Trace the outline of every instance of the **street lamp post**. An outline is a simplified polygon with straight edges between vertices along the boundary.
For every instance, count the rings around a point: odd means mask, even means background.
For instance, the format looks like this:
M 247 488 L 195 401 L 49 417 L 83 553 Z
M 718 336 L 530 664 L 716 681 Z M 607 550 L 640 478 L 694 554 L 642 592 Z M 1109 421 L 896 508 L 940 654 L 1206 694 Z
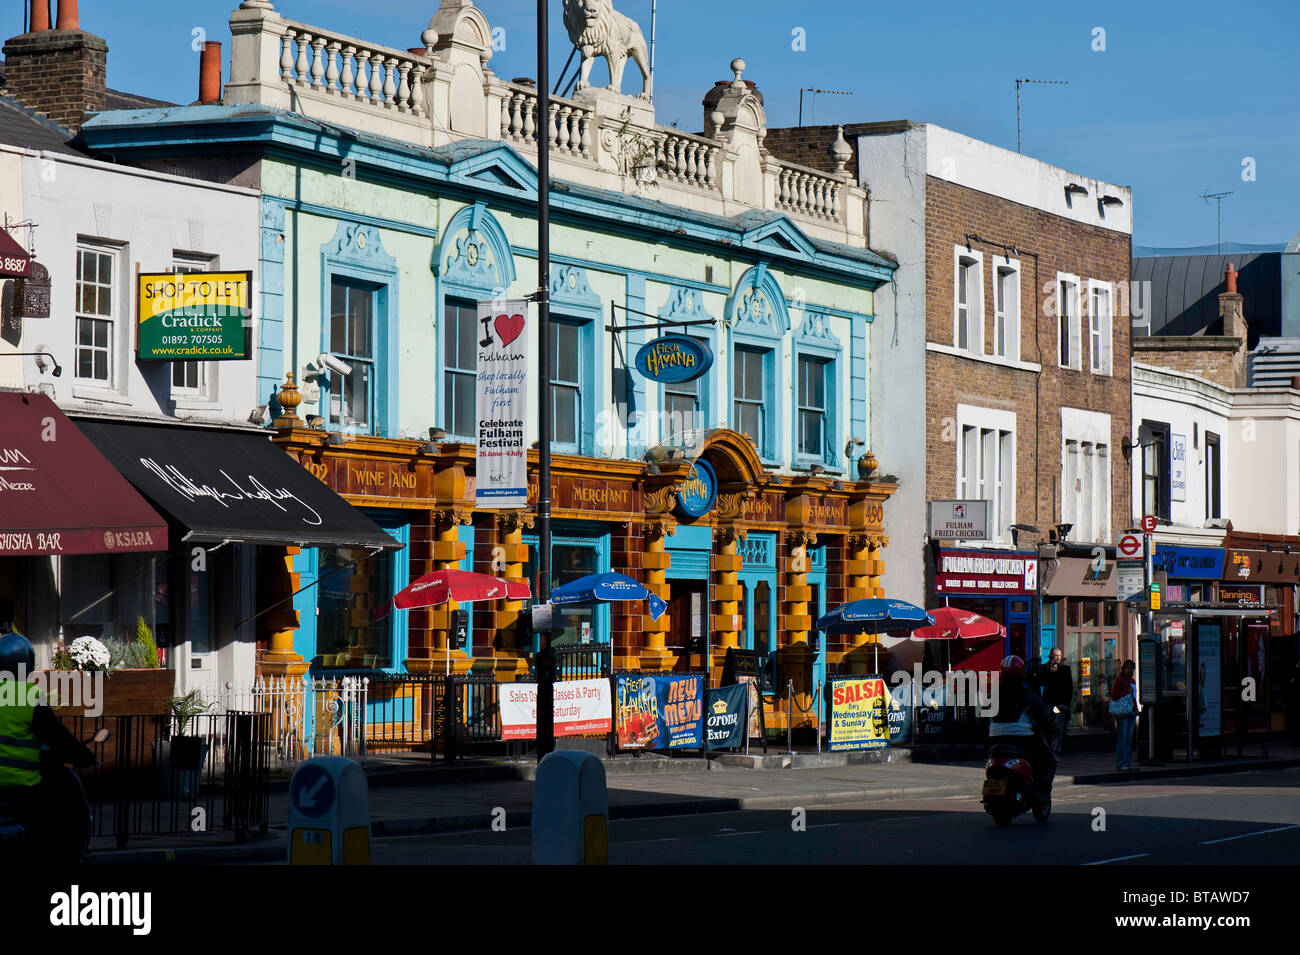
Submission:
M 551 585 L 551 513 L 550 489 L 552 414 L 550 378 L 551 344 L 549 306 L 549 117 L 548 0 L 537 0 L 537 67 L 538 115 L 537 128 L 538 158 L 538 287 L 535 294 L 538 310 L 539 419 L 537 520 L 539 555 L 537 600 L 549 604 Z M 537 662 L 538 694 L 537 727 L 537 757 L 539 761 L 554 748 L 553 683 L 555 672 L 553 652 L 550 647 L 550 627 L 548 623 L 541 633 Z

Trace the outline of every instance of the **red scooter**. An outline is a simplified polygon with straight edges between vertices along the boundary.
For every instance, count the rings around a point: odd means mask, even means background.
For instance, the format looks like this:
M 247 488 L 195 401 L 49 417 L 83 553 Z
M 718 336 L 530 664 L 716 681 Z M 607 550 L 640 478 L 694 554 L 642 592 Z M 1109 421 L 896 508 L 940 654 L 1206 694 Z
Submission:
M 1051 793 L 1044 795 L 1036 784 L 1030 762 L 1025 753 L 1016 746 L 998 742 L 991 747 L 986 763 L 986 777 L 982 789 L 982 804 L 998 826 L 1008 826 L 1016 816 L 1029 811 L 1039 823 L 1047 821 L 1051 813 Z

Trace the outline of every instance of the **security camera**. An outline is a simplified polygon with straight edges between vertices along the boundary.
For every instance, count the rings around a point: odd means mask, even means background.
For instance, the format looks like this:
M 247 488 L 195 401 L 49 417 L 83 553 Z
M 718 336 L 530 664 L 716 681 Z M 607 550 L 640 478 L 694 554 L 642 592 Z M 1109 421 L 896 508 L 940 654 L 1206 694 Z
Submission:
M 317 358 L 317 365 L 321 367 L 345 376 L 350 374 L 352 369 L 351 366 L 339 359 L 327 353 L 321 353 Z

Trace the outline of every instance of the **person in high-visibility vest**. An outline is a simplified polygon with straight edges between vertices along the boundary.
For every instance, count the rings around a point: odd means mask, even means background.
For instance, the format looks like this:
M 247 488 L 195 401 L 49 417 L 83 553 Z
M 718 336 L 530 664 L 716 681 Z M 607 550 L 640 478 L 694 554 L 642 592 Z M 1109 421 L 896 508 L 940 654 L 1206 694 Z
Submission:
M 41 828 L 47 821 L 43 812 L 41 756 L 43 748 L 61 763 L 71 763 L 82 769 L 95 764 L 95 755 L 65 727 L 50 707 L 40 702 L 35 684 L 27 682 L 34 669 L 34 653 L 31 643 L 21 634 L 12 629 L 12 602 L 0 597 L 0 682 L 0 733 L 0 807 L 11 807 L 20 818 Z

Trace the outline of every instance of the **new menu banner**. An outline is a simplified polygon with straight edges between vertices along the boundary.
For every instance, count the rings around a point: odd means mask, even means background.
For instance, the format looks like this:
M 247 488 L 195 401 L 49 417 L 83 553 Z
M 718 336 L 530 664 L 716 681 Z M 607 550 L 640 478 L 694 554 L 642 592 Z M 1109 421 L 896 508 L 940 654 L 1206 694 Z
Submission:
M 890 736 L 887 707 L 886 683 L 880 676 L 839 677 L 832 680 L 830 692 L 831 713 L 829 747 L 830 751 L 842 751 L 884 747 L 888 744 Z
M 618 675 L 617 680 L 617 705 L 616 728 L 619 748 L 666 749 L 698 749 L 704 747 L 704 676 Z
M 251 271 L 139 274 L 137 290 L 137 356 L 139 360 L 170 361 L 201 360 L 238 360 L 251 358 Z
M 553 686 L 553 709 L 554 733 L 556 737 L 595 735 L 609 733 L 612 720 L 612 709 L 609 680 L 604 678 L 556 682 Z M 500 685 L 500 706 L 503 740 L 536 739 L 537 683 L 508 683 Z
M 527 302 L 522 300 L 479 301 L 477 317 L 482 330 L 477 352 L 476 411 L 477 472 L 475 494 L 477 506 L 495 508 L 523 508 L 527 506 L 528 486 L 526 471 L 527 343 Z

